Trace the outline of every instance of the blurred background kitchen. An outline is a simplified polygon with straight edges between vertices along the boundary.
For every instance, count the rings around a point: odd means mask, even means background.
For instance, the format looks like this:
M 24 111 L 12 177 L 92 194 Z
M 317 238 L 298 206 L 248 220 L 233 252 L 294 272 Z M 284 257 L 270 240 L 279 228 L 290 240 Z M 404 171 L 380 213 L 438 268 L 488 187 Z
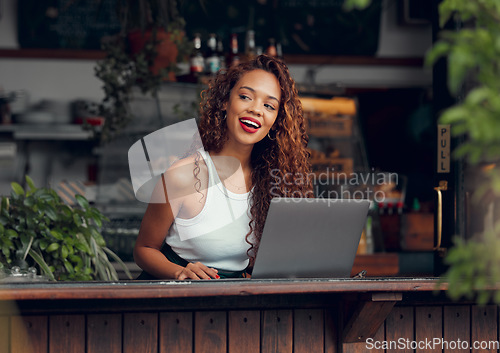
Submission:
M 127 154 L 129 147 L 142 137 L 160 128 L 195 116 L 199 93 L 213 73 L 223 66 L 262 52 L 282 57 L 288 65 L 303 97 L 311 135 L 310 147 L 314 170 L 318 175 L 325 170 L 335 170 L 328 178 L 332 178 L 339 172 L 392 174 L 398 176 L 396 181 L 387 179 L 384 201 L 374 203 L 360 246 L 357 268 L 371 268 L 371 275 L 430 274 L 433 270 L 434 218 L 434 180 L 436 165 L 436 125 L 433 113 L 433 70 L 424 66 L 423 58 L 432 45 L 435 11 L 430 0 L 376 0 L 364 11 L 344 12 L 339 0 L 278 0 L 184 2 L 179 11 L 185 20 L 185 36 L 188 52 L 184 61 L 178 61 L 175 82 L 163 82 L 157 95 L 142 94 L 136 89 L 130 104 L 133 120 L 115 136 L 104 142 L 93 134 L 102 127 L 104 117 L 96 112 L 96 106 L 104 99 L 103 82 L 96 77 L 95 67 L 105 56 L 100 47 L 102 39 L 111 37 L 120 30 L 120 24 L 107 0 L 97 16 L 93 1 L 50 0 L 0 0 L 0 195 L 9 194 L 11 181 L 23 183 L 25 175 L 30 175 L 37 185 L 55 188 L 69 204 L 75 192 L 81 192 L 113 220 L 103 230 L 111 246 L 125 261 L 132 261 L 131 251 L 145 204 L 135 200 L 130 181 Z M 326 191 L 334 190 L 331 182 Z

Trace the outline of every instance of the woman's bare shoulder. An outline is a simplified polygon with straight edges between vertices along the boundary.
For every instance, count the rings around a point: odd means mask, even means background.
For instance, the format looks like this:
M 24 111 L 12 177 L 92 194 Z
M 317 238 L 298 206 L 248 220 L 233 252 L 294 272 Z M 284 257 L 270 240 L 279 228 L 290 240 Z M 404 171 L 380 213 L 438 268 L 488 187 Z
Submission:
M 201 156 L 198 157 L 194 154 L 176 161 L 168 168 L 164 174 L 166 182 L 175 187 L 184 189 L 185 188 L 192 188 L 198 180 L 203 179 L 206 174 L 207 176 L 207 168 L 205 163 Z

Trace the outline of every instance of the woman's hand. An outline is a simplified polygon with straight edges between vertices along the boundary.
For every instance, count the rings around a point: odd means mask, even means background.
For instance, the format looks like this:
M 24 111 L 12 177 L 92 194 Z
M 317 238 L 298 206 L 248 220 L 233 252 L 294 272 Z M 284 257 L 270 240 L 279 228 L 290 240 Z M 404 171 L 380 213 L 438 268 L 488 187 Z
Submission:
M 202 279 L 218 279 L 221 277 L 217 273 L 217 269 L 207 267 L 207 266 L 200 262 L 194 263 L 188 263 L 188 265 L 180 270 L 176 272 L 175 277 L 178 280 L 193 279 L 197 280 Z

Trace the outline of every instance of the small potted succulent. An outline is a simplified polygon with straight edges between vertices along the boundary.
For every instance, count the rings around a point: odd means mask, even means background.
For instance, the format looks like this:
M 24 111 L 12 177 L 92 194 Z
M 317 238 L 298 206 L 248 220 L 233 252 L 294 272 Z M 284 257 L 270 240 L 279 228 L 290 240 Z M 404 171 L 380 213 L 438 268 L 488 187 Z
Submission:
M 29 176 L 26 176 L 27 190 L 17 183 L 13 182 L 10 196 L 1 197 L 0 210 L 0 269 L 4 273 L 14 267 L 25 271 L 29 268 L 36 268 L 39 273 L 49 280 L 74 281 L 101 280 L 118 280 L 118 275 L 110 259 L 117 261 L 123 267 L 126 274 L 131 278 L 130 273 L 119 257 L 108 248 L 99 230 L 106 218 L 99 210 L 91 206 L 83 196 L 76 195 L 77 206 L 72 206 L 65 204 L 54 190 L 46 188 L 37 188 Z

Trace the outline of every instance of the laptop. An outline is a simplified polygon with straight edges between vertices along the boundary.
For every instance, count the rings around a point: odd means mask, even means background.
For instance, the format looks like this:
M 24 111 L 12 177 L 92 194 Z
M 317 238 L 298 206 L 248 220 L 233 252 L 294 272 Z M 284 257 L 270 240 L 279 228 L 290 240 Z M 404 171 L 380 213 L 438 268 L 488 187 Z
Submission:
M 349 278 L 358 246 L 366 220 L 370 204 L 370 200 L 346 199 L 334 199 L 318 198 L 314 199 L 300 198 L 274 198 L 271 202 L 261 241 L 252 273 L 252 279 L 315 278 Z

